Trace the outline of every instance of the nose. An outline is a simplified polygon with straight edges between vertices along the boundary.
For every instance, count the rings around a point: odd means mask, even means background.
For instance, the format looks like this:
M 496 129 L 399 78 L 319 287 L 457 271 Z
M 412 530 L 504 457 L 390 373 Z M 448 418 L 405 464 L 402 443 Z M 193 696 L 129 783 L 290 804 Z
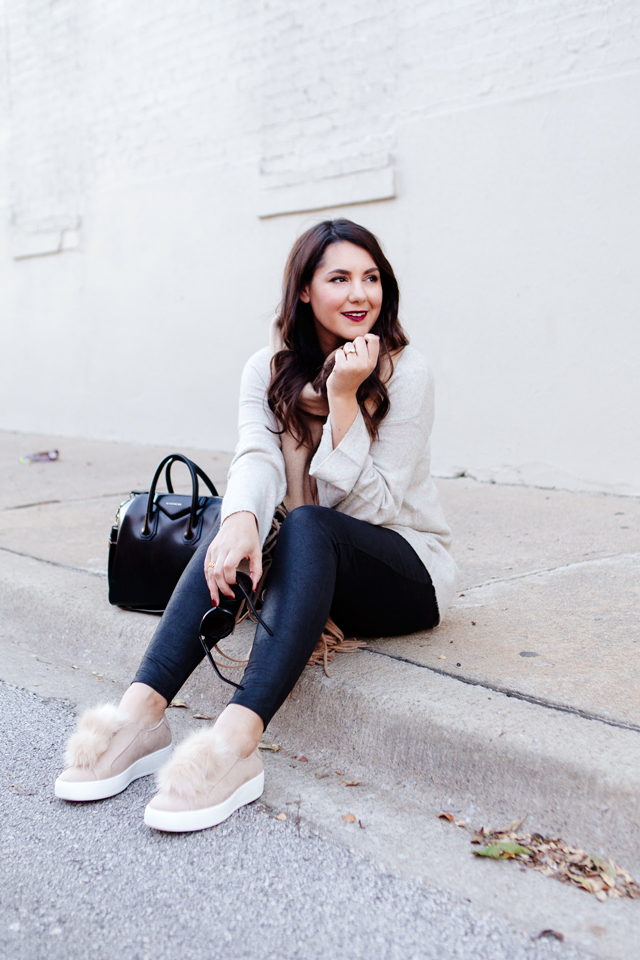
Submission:
M 349 296 L 349 301 L 354 303 L 363 301 L 366 299 L 366 295 L 362 281 L 354 278 Z

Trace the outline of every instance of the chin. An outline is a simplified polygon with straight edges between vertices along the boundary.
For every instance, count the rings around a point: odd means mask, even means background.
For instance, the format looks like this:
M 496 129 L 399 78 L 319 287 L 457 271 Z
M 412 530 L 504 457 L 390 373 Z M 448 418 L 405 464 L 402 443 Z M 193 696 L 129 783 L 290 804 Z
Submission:
M 365 321 L 357 322 L 351 321 L 342 327 L 343 331 L 339 335 L 344 337 L 345 340 L 352 340 L 358 336 L 363 336 L 371 331 L 373 324 L 369 324 Z

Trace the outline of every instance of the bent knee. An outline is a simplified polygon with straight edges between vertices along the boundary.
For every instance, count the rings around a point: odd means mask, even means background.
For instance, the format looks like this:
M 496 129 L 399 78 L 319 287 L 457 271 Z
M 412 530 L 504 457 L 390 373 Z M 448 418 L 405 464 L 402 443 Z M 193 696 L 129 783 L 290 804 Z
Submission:
M 279 535 L 292 535 L 296 537 L 315 536 L 319 531 L 329 529 L 334 512 L 331 508 L 314 505 L 304 505 L 296 508 L 289 513 L 283 522 Z

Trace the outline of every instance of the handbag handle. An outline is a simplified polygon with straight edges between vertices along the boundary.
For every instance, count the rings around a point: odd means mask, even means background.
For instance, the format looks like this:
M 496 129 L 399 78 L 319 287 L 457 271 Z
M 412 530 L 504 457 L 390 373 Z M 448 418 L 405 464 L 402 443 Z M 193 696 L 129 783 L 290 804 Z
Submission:
M 190 461 L 194 468 L 196 473 L 208 488 L 213 496 L 219 496 L 218 492 L 215 486 L 208 476 L 194 461 Z M 165 480 L 168 492 L 172 495 L 174 492 L 171 477 L 171 468 L 176 459 L 170 459 L 166 466 L 165 475 Z M 174 458 L 181 455 L 173 455 Z
M 144 524 L 142 530 L 142 536 L 147 537 L 151 536 L 151 520 L 153 511 L 156 488 L 163 469 L 167 463 L 167 471 L 171 470 L 170 465 L 177 460 L 184 463 L 190 472 L 192 484 L 192 496 L 189 520 L 184 537 L 187 541 L 194 539 L 196 524 L 196 514 L 198 506 L 199 493 L 198 474 L 200 474 L 209 488 L 215 490 L 213 485 L 199 467 L 186 457 L 180 454 L 171 454 L 164 458 L 159 465 L 154 475 L 149 492 Z

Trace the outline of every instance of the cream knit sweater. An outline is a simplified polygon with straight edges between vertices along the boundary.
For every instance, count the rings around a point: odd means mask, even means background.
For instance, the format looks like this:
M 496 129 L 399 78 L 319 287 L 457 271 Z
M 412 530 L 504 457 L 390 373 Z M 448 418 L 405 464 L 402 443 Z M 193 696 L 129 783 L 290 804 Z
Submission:
M 455 593 L 457 568 L 450 552 L 451 535 L 439 503 L 438 493 L 430 473 L 430 437 L 434 414 L 433 377 L 424 357 L 413 347 L 407 345 L 396 360 L 394 372 L 387 385 L 391 408 L 380 426 L 378 441 L 371 442 L 361 412 L 336 450 L 332 444 L 330 416 L 325 424 L 320 443 L 312 459 L 309 472 L 316 480 L 319 505 L 338 510 L 358 519 L 395 530 L 409 542 L 426 567 L 434 585 L 441 620 Z M 287 493 L 284 460 L 275 419 L 267 404 L 266 394 L 270 378 L 270 348 L 264 348 L 249 359 L 242 375 L 239 411 L 239 439 L 228 476 L 228 486 L 222 504 L 222 520 L 238 511 L 250 511 L 256 516 L 262 544 L 268 534 L 276 506 L 285 499 Z

